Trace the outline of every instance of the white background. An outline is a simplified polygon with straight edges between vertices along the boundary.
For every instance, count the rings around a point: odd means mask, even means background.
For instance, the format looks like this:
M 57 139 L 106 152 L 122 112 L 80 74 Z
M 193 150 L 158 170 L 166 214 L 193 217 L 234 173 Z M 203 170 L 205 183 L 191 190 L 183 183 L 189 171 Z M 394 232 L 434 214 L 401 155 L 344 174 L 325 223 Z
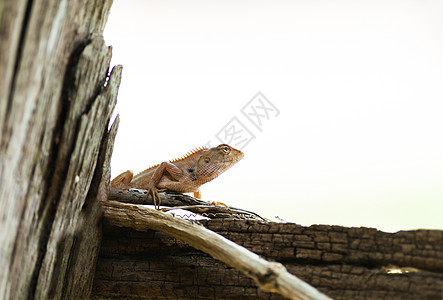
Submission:
M 244 148 L 245 158 L 219 178 L 202 187 L 203 198 L 254 211 L 268 218 L 278 217 L 301 225 L 326 224 L 375 227 L 387 231 L 421 228 L 443 228 L 443 1 L 422 0 L 410 1 L 183 1 L 115 0 L 105 32 L 106 43 L 113 46 L 113 64 L 122 64 L 124 69 L 116 110 L 121 119 L 112 161 L 112 178 L 129 168 L 138 173 L 153 164 L 179 156 L 196 147 L 204 145 L 236 115 L 257 137 Z M 240 109 L 259 91 L 280 110 L 279 116 L 264 121 L 261 133 L 241 115 Z

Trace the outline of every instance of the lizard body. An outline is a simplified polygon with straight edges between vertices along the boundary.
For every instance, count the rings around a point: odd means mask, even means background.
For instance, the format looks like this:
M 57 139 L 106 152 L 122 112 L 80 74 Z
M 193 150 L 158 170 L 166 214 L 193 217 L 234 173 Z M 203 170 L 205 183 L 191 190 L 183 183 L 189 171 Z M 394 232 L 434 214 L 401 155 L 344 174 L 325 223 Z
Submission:
M 201 198 L 200 186 L 207 182 L 213 180 L 240 160 L 244 155 L 241 151 L 237 150 L 226 144 L 223 144 L 209 149 L 205 148 L 197 148 L 189 152 L 182 157 L 155 165 L 145 170 L 134 176 L 132 171 L 127 171 L 119 175 L 111 181 L 111 189 L 121 189 L 138 188 L 147 190 L 147 195 L 151 195 L 156 206 L 160 205 L 159 191 L 169 190 L 181 193 L 194 192 L 194 197 Z M 155 200 L 158 199 L 158 204 Z

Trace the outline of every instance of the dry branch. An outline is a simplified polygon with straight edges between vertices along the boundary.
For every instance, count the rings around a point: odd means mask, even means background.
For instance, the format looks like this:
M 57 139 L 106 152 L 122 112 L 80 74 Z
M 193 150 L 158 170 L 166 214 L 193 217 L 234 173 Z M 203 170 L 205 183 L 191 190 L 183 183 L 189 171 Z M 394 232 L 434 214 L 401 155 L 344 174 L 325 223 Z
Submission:
M 228 207 L 211 204 L 210 202 L 201 200 L 197 198 L 182 194 L 170 191 L 160 192 L 159 194 L 161 201 L 161 205 L 167 206 L 161 209 L 165 212 L 166 211 L 176 209 L 182 209 L 213 219 L 219 218 L 228 219 L 252 219 L 265 221 L 267 220 L 253 212 L 233 207 Z M 108 200 L 112 200 L 125 203 L 155 205 L 150 194 L 147 196 L 146 190 L 138 189 L 122 190 L 118 189 L 114 189 L 109 192 Z
M 146 190 L 135 189 L 125 190 L 114 189 L 109 192 L 108 200 L 113 200 L 115 201 L 128 203 L 154 205 L 151 196 L 146 197 Z M 170 207 L 192 205 L 204 205 L 211 206 L 208 202 L 183 194 L 179 194 L 167 191 L 159 193 L 161 204 Z
M 209 254 L 213 257 L 239 270 L 246 275 L 254 279 L 258 286 L 267 291 L 277 292 L 291 299 L 331 299 L 314 288 L 287 272 L 284 266 L 279 263 L 267 261 L 246 249 L 201 226 L 186 220 L 178 219 L 164 213 L 138 205 L 132 204 L 125 204 L 112 201 L 102 201 L 105 217 L 114 225 L 119 226 L 130 227 L 140 231 L 144 231 L 152 229 L 164 232 L 181 240 L 196 248 L 201 250 Z

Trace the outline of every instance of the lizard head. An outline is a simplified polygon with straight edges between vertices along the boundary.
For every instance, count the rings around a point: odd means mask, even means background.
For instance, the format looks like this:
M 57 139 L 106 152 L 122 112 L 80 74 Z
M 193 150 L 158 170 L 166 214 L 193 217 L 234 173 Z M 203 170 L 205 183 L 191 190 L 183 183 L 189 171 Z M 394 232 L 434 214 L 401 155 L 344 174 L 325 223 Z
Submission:
M 197 178 L 205 182 L 209 181 L 215 178 L 235 164 L 244 157 L 244 153 L 226 144 L 222 144 L 220 145 L 209 149 L 202 152 L 202 154 L 198 161 L 197 168 Z

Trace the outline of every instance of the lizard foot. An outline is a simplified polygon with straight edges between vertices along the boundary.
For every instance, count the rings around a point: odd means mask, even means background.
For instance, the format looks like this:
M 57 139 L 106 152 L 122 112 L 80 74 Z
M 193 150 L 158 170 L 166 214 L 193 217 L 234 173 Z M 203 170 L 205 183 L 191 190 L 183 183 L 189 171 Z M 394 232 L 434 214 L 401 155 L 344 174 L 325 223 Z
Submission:
M 153 187 L 147 189 L 146 200 L 147 200 L 150 194 L 155 208 L 155 209 L 159 210 L 160 208 L 161 200 L 159 195 L 159 191 L 160 192 L 164 191 L 164 189 L 160 189 Z
M 219 206 L 223 206 L 223 207 L 227 208 L 229 207 L 225 204 L 221 202 L 211 201 L 210 203 L 213 205 Z

